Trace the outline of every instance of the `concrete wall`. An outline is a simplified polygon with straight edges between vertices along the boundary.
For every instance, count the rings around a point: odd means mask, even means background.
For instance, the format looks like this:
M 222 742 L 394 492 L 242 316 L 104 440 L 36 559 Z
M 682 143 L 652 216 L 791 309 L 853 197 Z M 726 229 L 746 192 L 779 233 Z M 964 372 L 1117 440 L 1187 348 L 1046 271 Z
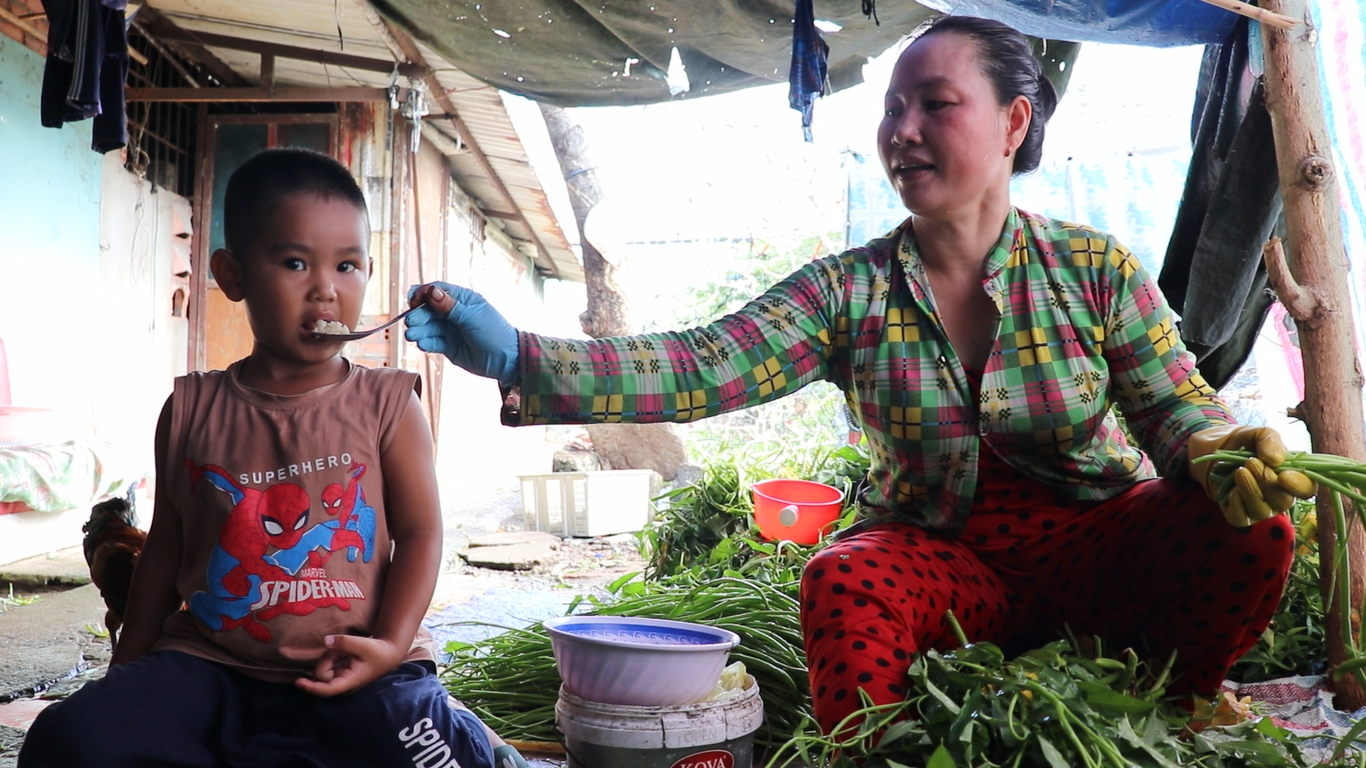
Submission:
M 192 231 L 190 201 L 133 175 L 122 166 L 117 152 L 105 156 L 101 190 L 99 260 L 101 282 L 99 335 L 104 341 L 91 360 L 93 371 L 117 371 L 116 376 L 91 376 L 95 437 L 118 447 L 136 465 L 132 470 L 150 473 L 153 468 L 152 443 L 156 419 L 176 377 L 187 371 L 188 323 L 183 304 L 173 297 L 177 289 L 188 295 L 189 248 Z
M 171 231 L 188 228 L 188 202 L 135 177 L 122 168 L 118 152 L 103 156 L 91 151 L 89 121 L 53 129 L 40 126 L 38 102 L 44 60 L 32 50 L 0 36 L 0 240 L 0 337 L 5 340 L 13 404 L 52 408 L 43 439 L 96 439 L 111 444 L 136 474 L 151 472 L 151 434 L 162 401 L 169 392 L 172 374 L 183 370 L 184 320 L 172 321 L 172 263 L 186 244 Z
M 14 404 L 53 408 L 56 429 L 67 435 L 89 437 L 94 431 L 92 363 L 106 340 L 98 330 L 102 320 L 91 313 L 101 309 L 99 231 L 102 157 L 90 150 L 91 133 L 88 122 L 51 130 L 40 125 L 38 100 L 44 61 L 37 53 L 6 37 L 0 36 L 0 337 L 5 340 Z
M 173 273 L 188 270 L 189 201 L 136 177 L 124 169 L 118 152 L 102 156 L 91 150 L 89 121 L 53 129 L 41 127 L 38 102 L 44 62 L 39 53 L 0 35 L 0 339 L 4 339 L 13 404 L 51 409 L 46 413 L 0 416 L 0 441 L 98 441 L 104 477 L 134 482 L 153 473 L 152 437 L 157 416 L 175 375 L 185 370 L 187 320 L 176 316 L 175 291 L 187 282 Z M 61 512 L 33 512 L 0 516 L 0 532 L 8 544 L 0 561 L 79 544 L 88 508 Z

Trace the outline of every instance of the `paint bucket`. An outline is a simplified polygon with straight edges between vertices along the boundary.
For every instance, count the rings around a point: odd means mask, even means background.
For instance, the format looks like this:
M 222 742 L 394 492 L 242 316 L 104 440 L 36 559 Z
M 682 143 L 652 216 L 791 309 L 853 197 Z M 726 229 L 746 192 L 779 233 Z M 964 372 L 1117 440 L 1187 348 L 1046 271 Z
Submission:
M 753 768 L 753 734 L 763 722 L 763 707 L 757 684 L 752 682 L 741 693 L 727 698 L 669 707 L 637 707 L 585 701 L 562 688 L 556 706 L 557 727 L 564 734 L 569 768 Z

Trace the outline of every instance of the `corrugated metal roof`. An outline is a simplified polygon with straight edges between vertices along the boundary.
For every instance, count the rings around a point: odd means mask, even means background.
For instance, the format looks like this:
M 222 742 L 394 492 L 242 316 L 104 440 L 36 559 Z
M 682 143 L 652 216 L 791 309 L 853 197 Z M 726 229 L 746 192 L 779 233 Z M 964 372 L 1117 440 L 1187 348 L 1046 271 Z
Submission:
M 489 162 L 555 262 L 556 271 L 562 279 L 583 282 L 582 267 L 574 255 L 555 215 L 541 181 L 531 163 L 504 105 L 498 89 L 475 79 L 448 64 L 430 49 L 419 47 L 470 132 L 474 135 Z M 462 189 L 493 211 L 500 206 L 500 196 L 480 166 L 468 152 L 449 155 L 454 177 Z M 525 239 L 526 235 L 517 231 L 522 226 L 520 222 L 504 219 L 505 228 L 515 238 Z M 434 123 L 439 129 L 446 128 L 438 119 Z M 455 135 L 454 129 L 447 129 L 447 135 Z M 577 226 L 572 222 L 566 222 L 566 226 Z
M 515 214 L 496 182 L 459 138 L 460 133 L 442 106 L 432 99 L 427 135 L 448 156 L 455 181 L 515 241 L 526 245 L 526 251 L 546 275 L 581 282 L 584 272 L 549 203 L 548 198 L 507 113 L 498 89 L 464 74 L 427 47 L 419 48 L 458 116 L 531 230 Z M 206 0 L 157 0 L 156 9 L 186 33 L 207 33 L 394 62 L 398 59 L 356 0 Z M 277 57 L 274 72 L 276 87 L 387 87 L 392 74 Z M 261 57 L 257 54 L 209 45 L 205 47 L 249 82 L 259 82 Z

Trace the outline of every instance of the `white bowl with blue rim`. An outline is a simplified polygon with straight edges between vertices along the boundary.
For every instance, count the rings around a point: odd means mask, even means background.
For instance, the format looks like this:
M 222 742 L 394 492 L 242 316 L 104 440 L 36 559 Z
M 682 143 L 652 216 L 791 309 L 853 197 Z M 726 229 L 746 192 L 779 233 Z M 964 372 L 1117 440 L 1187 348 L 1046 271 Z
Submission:
M 729 651 L 740 643 L 740 637 L 731 631 L 688 622 L 647 618 L 604 616 L 564 616 L 542 622 L 550 636 L 557 667 L 565 687 L 582 700 L 617 705 L 655 707 L 676 706 L 700 701 L 714 689 L 726 664 Z

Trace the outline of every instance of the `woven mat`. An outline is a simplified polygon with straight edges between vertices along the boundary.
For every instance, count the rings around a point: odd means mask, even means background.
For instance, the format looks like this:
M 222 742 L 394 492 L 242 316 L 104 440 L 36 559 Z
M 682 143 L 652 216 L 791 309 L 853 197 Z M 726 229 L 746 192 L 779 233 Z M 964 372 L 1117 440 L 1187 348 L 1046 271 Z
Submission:
M 1301 747 L 1305 756 L 1316 761 L 1326 760 L 1337 746 L 1337 739 L 1348 731 L 1356 721 L 1366 717 L 1366 707 L 1354 712 L 1346 712 L 1334 709 L 1332 693 L 1326 688 L 1324 676 L 1296 676 L 1255 683 L 1240 684 L 1225 680 L 1224 690 L 1239 699 L 1250 696 L 1255 713 L 1269 716 L 1275 724 L 1308 739 Z

